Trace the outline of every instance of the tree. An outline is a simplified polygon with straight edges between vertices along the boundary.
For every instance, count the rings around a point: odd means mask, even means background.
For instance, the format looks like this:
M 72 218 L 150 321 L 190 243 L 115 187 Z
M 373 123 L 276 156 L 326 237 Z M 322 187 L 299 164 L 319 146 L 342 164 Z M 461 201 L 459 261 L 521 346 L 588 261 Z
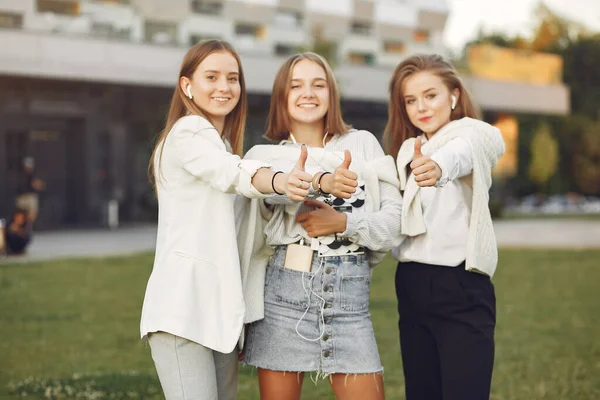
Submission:
M 558 145 L 556 140 L 552 135 L 548 123 L 543 123 L 536 131 L 531 142 L 531 160 L 529 167 L 528 175 L 532 182 L 536 183 L 541 192 L 551 178 L 556 174 L 558 165 L 559 157 Z
M 571 104 L 573 113 L 580 113 L 591 119 L 597 119 L 600 115 L 600 90 L 596 89 L 600 87 L 600 40 L 600 34 L 580 37 L 577 41 L 572 42 L 564 49 L 559 54 L 563 57 L 564 63 L 564 82 L 570 87 L 571 93 Z
M 587 125 L 583 131 L 573 156 L 573 176 L 577 185 L 581 192 L 585 194 L 596 195 L 600 193 L 600 120 Z
M 569 46 L 569 44 L 588 32 L 584 25 L 569 19 L 555 12 L 541 1 L 536 7 L 534 13 L 537 26 L 531 42 L 530 48 L 535 51 L 553 52 L 557 52 Z

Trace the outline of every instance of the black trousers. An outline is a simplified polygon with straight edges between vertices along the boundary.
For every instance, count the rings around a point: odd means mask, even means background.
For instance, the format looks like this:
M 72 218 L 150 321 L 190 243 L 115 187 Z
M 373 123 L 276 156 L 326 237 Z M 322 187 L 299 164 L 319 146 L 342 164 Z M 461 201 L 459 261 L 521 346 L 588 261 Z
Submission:
M 489 400 L 494 358 L 494 334 L 496 318 L 495 293 L 489 276 L 466 271 L 463 264 L 457 267 L 440 266 L 410 262 L 400 262 L 397 268 L 395 280 L 398 303 L 400 340 L 405 379 L 406 400 Z

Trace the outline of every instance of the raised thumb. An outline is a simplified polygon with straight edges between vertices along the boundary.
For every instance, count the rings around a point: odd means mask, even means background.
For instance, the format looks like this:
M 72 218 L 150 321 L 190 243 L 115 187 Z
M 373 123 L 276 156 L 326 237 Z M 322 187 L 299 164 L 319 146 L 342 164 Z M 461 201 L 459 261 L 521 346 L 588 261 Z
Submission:
M 422 142 L 420 137 L 417 137 L 414 144 L 414 155 L 413 159 L 416 159 L 422 157 L 423 155 L 421 151 Z
M 344 155 L 344 159 L 340 167 L 347 169 L 349 169 L 350 165 L 352 161 L 351 154 L 349 150 L 345 150 Z
M 296 164 L 295 168 L 297 169 L 304 170 L 306 161 L 307 161 L 308 153 L 306 146 L 303 144 L 301 148 L 300 156 Z

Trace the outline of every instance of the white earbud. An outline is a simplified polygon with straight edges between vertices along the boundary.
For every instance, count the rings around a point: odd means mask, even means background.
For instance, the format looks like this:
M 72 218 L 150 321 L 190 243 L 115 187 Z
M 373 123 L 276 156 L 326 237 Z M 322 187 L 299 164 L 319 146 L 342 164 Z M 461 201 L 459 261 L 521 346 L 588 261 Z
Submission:
M 189 98 L 189 99 L 193 99 L 193 97 L 191 92 L 191 88 L 189 85 L 187 88 L 187 94 Z
M 451 105 L 451 109 L 454 110 L 456 106 L 456 103 L 457 99 L 455 95 L 452 95 L 451 97 L 452 101 Z

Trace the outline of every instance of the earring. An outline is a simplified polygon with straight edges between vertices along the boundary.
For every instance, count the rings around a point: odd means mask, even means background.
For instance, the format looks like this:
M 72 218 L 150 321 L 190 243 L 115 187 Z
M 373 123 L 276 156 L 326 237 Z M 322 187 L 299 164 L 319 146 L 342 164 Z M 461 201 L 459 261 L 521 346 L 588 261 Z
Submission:
M 192 95 L 190 86 L 188 86 L 187 89 L 187 94 L 189 98 L 189 99 L 193 99 L 193 96 Z
M 456 106 L 456 96 L 452 95 L 451 97 L 452 101 L 451 105 L 451 109 L 454 110 Z

